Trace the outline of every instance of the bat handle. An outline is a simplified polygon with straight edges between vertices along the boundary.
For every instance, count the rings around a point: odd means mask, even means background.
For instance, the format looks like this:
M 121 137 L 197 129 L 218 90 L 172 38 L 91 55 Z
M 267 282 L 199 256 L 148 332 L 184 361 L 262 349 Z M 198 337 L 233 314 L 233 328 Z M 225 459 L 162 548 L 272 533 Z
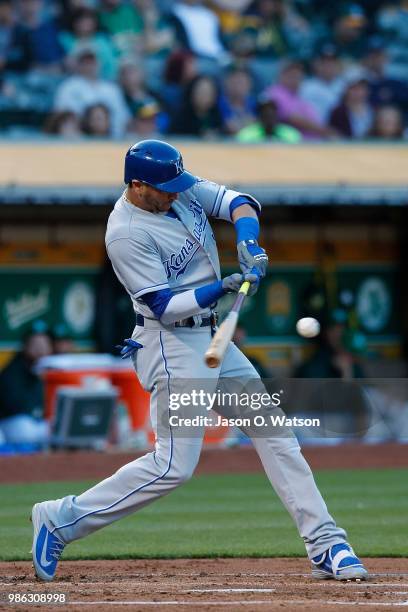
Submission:
M 244 293 L 245 297 L 247 295 L 250 288 L 251 283 L 248 281 L 244 281 L 241 286 L 238 292 L 239 293 Z M 251 270 L 250 274 L 256 274 L 258 277 L 259 279 L 259 274 L 257 268 L 254 266 Z
M 248 281 L 244 281 L 241 286 L 239 290 L 235 301 L 231 309 L 231 312 L 236 312 L 237 314 L 240 310 L 244 301 L 246 296 L 247 296 L 250 286 L 250 282 Z
M 241 286 L 238 292 L 238 293 L 242 293 L 245 295 L 247 295 L 250 287 L 250 282 L 248 281 L 244 281 Z
M 245 298 L 247 295 L 250 288 L 251 283 L 248 281 L 244 281 L 241 286 L 238 292 L 236 300 L 231 310 L 233 312 L 238 312 L 241 308 Z M 250 273 L 254 273 L 255 268 Z

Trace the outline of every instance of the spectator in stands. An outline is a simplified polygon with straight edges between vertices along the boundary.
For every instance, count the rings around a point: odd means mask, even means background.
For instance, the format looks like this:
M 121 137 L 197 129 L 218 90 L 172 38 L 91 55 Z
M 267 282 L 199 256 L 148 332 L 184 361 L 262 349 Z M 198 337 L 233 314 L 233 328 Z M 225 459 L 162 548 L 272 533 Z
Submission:
M 199 75 L 188 84 L 184 94 L 184 104 L 180 111 L 174 118 L 170 128 L 171 133 L 183 135 L 198 136 L 205 138 L 210 138 L 219 135 L 222 128 L 222 120 L 218 106 L 218 87 L 214 78 L 204 75 Z
M 284 0 L 255 0 L 248 12 L 245 30 L 253 37 L 253 49 L 257 57 L 266 57 L 272 59 L 278 59 L 295 52 L 300 57 L 308 57 L 312 51 L 314 37 L 310 24 L 294 10 L 292 3 Z
M 171 51 L 174 44 L 174 31 L 165 14 L 159 10 L 154 0 L 135 0 L 136 5 L 141 13 L 143 22 L 143 51 L 145 55 L 165 58 Z
M 98 78 L 98 63 L 94 51 L 83 49 L 76 54 L 75 73 L 64 81 L 57 90 L 54 106 L 54 111 L 71 111 L 82 116 L 86 108 L 95 104 L 103 104 L 108 108 L 111 115 L 112 127 L 112 133 L 115 138 L 123 135 L 125 127 L 130 118 L 130 114 L 119 86 L 115 83 L 104 80 Z
M 51 72 L 60 72 L 62 67 L 61 63 L 64 55 L 62 46 L 59 40 L 59 30 L 55 20 L 48 18 L 44 10 L 43 0 L 20 0 L 19 5 L 18 24 L 15 30 L 13 49 L 14 60 L 13 63 L 15 68 L 24 71 L 31 69 L 41 70 Z
M 293 127 L 279 122 L 278 119 L 278 110 L 276 102 L 262 95 L 259 98 L 257 109 L 258 121 L 252 123 L 241 129 L 237 135 L 237 140 L 243 143 L 278 142 L 282 142 L 290 144 L 294 144 L 300 142 L 302 138 L 300 132 Z
M 125 3 L 120 0 L 101 0 L 101 6 L 99 14 L 101 26 L 112 36 L 113 42 L 121 56 L 133 57 L 141 52 L 143 47 L 143 33 L 144 27 L 142 15 L 134 3 Z
M 0 61 L 0 109 L 12 109 L 17 105 L 16 100 L 18 93 L 16 85 L 10 77 L 2 63 Z M 4 120 L 2 116 L 1 127 L 2 128 L 6 127 Z
M 184 90 L 190 81 L 197 76 L 197 63 L 195 57 L 191 52 L 184 50 L 176 50 L 167 58 L 163 78 L 163 84 L 160 93 L 161 99 L 167 111 L 172 115 L 181 107 L 183 100 L 183 96 Z
M 404 0 L 394 1 L 392 2 L 386 2 L 378 13 L 377 26 L 379 33 L 384 37 L 389 48 L 394 75 L 398 74 L 400 78 L 406 80 L 408 57 L 408 3 Z
M 94 104 L 85 109 L 82 120 L 82 130 L 85 135 L 94 137 L 107 138 L 111 136 L 111 129 L 110 110 L 103 104 Z
M 398 140 L 404 138 L 404 123 L 402 114 L 398 107 L 387 105 L 388 106 L 379 107 L 375 112 L 372 130 L 371 130 L 370 135 L 373 139 Z
M 221 29 L 223 34 L 223 38 L 229 41 L 237 35 L 239 34 L 243 25 L 243 14 L 250 6 L 253 0 L 211 0 L 210 7 L 214 9 L 218 16 L 220 21 Z
M 370 91 L 370 101 L 374 106 L 385 105 L 396 105 L 403 109 L 408 109 L 408 85 L 402 81 L 391 77 L 387 73 L 387 69 L 389 65 L 389 52 L 385 45 L 385 40 L 377 36 L 371 38 L 368 42 L 366 51 L 362 60 L 363 65 L 367 71 L 367 75 Z
M 76 352 L 76 348 L 73 340 L 71 335 L 68 330 L 67 326 L 63 323 L 59 323 L 55 325 L 51 331 L 51 335 L 53 350 L 53 354 L 67 354 Z
M 361 71 L 357 71 L 349 76 L 347 85 L 341 102 L 332 112 L 330 116 L 330 125 L 342 136 L 346 138 L 357 139 L 365 138 L 370 132 L 373 122 L 373 109 L 369 102 L 369 90 L 367 81 L 364 75 Z
M 326 125 L 331 112 L 339 103 L 345 84 L 342 74 L 342 67 L 335 47 L 330 44 L 325 44 L 320 50 L 313 62 L 313 72 L 311 77 L 306 79 L 302 84 L 300 94 L 302 99 L 308 102 L 314 109 L 322 125 Z
M 216 63 L 226 63 L 227 59 L 227 53 L 222 40 L 219 20 L 215 12 L 206 7 L 201 0 L 179 0 L 173 5 L 172 14 L 176 29 L 176 35 L 182 46 L 188 49 L 197 56 L 206 59 L 212 60 Z
M 62 30 L 69 30 L 71 25 L 73 16 L 78 10 L 83 9 L 96 9 L 100 3 L 100 0 L 55 0 L 59 7 L 58 14 L 59 22 L 60 22 Z
M 223 123 L 224 130 L 226 134 L 235 134 L 240 130 L 255 120 L 255 106 L 256 102 L 252 92 L 253 87 L 252 78 L 249 72 L 242 68 L 232 68 L 227 74 L 224 79 L 224 87 L 219 99 L 219 108 Z
M 34 329 L 24 338 L 22 351 L 17 353 L 7 365 L 0 374 L 0 431 L 8 444 L 31 444 L 41 447 L 46 445 L 48 437 L 48 425 L 43 418 L 43 385 L 41 379 L 36 371 L 36 366 L 39 359 L 52 354 L 52 345 L 51 340 L 46 330 L 38 328 Z
M 119 83 L 121 86 L 128 109 L 132 117 L 130 121 L 131 130 L 135 133 L 135 122 L 137 123 L 140 117 L 138 113 L 140 109 L 151 109 L 155 108 L 154 127 L 149 127 L 146 117 L 141 118 L 146 133 L 159 133 L 167 131 L 169 120 L 169 116 L 167 112 L 162 111 L 158 100 L 147 88 L 145 84 L 144 73 L 140 66 L 133 62 L 129 61 L 125 61 L 121 67 L 119 75 Z
M 144 73 L 140 65 L 130 61 L 126 61 L 122 63 L 119 72 L 119 84 L 121 87 L 123 95 L 129 111 L 133 115 L 137 112 L 139 108 L 152 101 L 156 102 L 155 98 L 146 88 L 144 78 Z
M 80 51 L 92 50 L 98 59 L 101 80 L 114 78 L 121 56 L 143 68 L 151 100 L 157 96 L 163 109 L 173 116 L 178 114 L 184 103 L 182 96 L 187 85 L 198 73 L 220 76 L 220 69 L 239 59 L 240 76 L 232 76 L 232 89 L 235 90 L 234 79 L 242 82 L 243 90 L 231 93 L 237 99 L 229 103 L 229 77 L 221 94 L 220 108 L 227 134 L 236 134 L 246 121 L 245 86 L 242 67 L 249 69 L 257 92 L 261 91 L 271 83 L 275 83 L 274 99 L 278 105 L 280 122 L 292 125 L 308 138 L 323 138 L 335 136 L 328 120 L 334 108 L 340 106 L 343 71 L 351 61 L 365 68 L 369 87 L 369 100 L 373 107 L 396 106 L 408 117 L 408 81 L 406 77 L 408 61 L 408 0 L 364 0 L 329 3 L 324 0 L 50 0 L 0 0 L 0 105 L 2 109 L 2 124 L 25 126 L 31 130 L 42 126 L 65 67 L 77 74 L 77 58 Z M 282 60 L 288 57 L 311 61 L 312 76 L 304 80 L 301 66 L 276 77 Z M 123 135 L 123 127 L 136 113 L 137 103 L 123 121 L 123 101 L 116 111 L 110 107 L 114 137 Z M 91 104 L 107 104 L 106 99 L 92 98 L 81 105 L 81 112 Z M 166 118 L 161 111 L 158 118 L 159 133 L 167 131 Z M 182 47 L 173 51 L 175 34 Z M 62 121 L 69 133 L 74 121 Z
M 0 69 L 6 68 L 11 60 L 11 51 L 13 42 L 15 25 L 15 15 L 12 2 L 11 0 L 0 0 Z
M 280 73 L 278 83 L 267 88 L 264 95 L 276 103 L 278 110 L 278 115 L 280 121 L 291 125 L 300 131 L 305 138 L 326 138 L 334 133 L 320 122 L 318 115 L 311 104 L 302 98 L 300 92 L 304 77 L 304 71 L 302 63 L 295 61 L 288 61 L 283 66 Z
M 367 33 L 368 22 L 363 9 L 359 4 L 347 4 L 340 15 L 335 22 L 333 28 L 333 36 L 330 37 L 332 42 L 337 46 L 340 57 L 353 61 L 358 60 L 363 55 Z
M 69 31 L 61 32 L 60 39 L 65 51 L 69 55 L 75 53 L 84 48 L 94 50 L 100 66 L 100 76 L 105 79 L 111 79 L 115 77 L 116 73 L 116 60 L 114 48 L 110 38 L 103 33 L 98 31 L 99 28 L 97 12 L 88 8 L 80 8 L 73 13 L 70 24 Z
M 45 132 L 52 135 L 59 135 L 68 139 L 77 138 L 82 136 L 80 117 L 76 113 L 69 111 L 63 111 L 61 112 L 51 113 L 47 118 L 44 128 Z
M 130 121 L 126 133 L 133 136 L 135 140 L 152 139 L 160 137 L 160 109 L 155 101 L 151 101 L 146 103 L 138 108 L 133 118 Z

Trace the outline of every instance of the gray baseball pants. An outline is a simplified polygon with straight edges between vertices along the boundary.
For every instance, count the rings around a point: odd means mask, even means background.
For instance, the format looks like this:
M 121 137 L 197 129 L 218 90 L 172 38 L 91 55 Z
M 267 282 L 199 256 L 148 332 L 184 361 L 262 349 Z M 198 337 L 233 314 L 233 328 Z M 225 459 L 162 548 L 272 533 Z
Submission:
M 210 342 L 210 328 L 166 328 L 153 321 L 152 328 L 137 327 L 132 337 L 143 345 L 134 358 L 135 367 L 142 386 L 151 392 L 151 421 L 157 437 L 154 450 L 122 467 L 114 474 L 78 496 L 69 495 L 61 499 L 47 502 L 47 514 L 56 534 L 66 543 L 83 537 L 113 522 L 129 515 L 168 493 L 188 480 L 195 470 L 201 451 L 204 428 L 194 428 L 194 437 L 178 436 L 163 416 L 168 413 L 168 397 L 165 390 L 171 393 L 173 382 L 185 379 L 213 379 L 215 384 L 219 377 L 246 379 L 260 378 L 251 363 L 232 342 L 220 368 L 210 370 L 204 365 L 203 356 Z M 319 555 L 335 544 L 345 542 L 346 532 L 335 524 L 316 485 L 311 471 L 301 452 L 295 435 L 265 437 L 252 436 L 252 442 L 260 458 L 268 479 L 293 519 L 306 547 L 309 559 Z M 273 548 L 273 537 L 271 533 L 271 551 Z

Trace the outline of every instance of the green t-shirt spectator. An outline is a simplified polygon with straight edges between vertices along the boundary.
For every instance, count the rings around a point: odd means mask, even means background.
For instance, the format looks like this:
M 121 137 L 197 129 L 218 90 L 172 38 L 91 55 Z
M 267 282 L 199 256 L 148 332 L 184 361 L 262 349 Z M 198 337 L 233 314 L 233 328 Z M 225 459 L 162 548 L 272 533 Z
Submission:
M 109 80 L 116 78 L 117 66 L 117 62 L 115 54 L 115 50 L 109 38 L 104 34 L 98 33 L 86 40 L 80 40 L 74 36 L 69 32 L 63 32 L 60 36 L 60 41 L 67 54 L 72 56 L 78 53 L 83 49 L 92 49 L 97 57 L 100 68 L 100 77 Z
M 113 35 L 128 32 L 136 33 L 137 34 L 142 32 L 144 28 L 143 20 L 141 14 L 132 5 L 123 4 L 118 6 L 112 11 L 108 11 L 102 10 L 99 15 L 101 26 L 111 34 Z
M 279 123 L 275 127 L 272 134 L 268 135 L 263 125 L 259 122 L 255 122 L 241 129 L 236 136 L 236 138 L 239 142 L 246 143 L 257 143 L 271 141 L 281 142 L 291 144 L 299 143 L 302 139 L 300 132 L 296 129 L 288 125 Z
M 99 13 L 99 18 L 101 26 L 110 34 L 112 42 L 119 57 L 118 59 L 127 57 L 143 51 L 143 46 L 144 24 L 142 13 L 136 7 L 129 4 L 120 4 L 111 11 L 102 9 Z

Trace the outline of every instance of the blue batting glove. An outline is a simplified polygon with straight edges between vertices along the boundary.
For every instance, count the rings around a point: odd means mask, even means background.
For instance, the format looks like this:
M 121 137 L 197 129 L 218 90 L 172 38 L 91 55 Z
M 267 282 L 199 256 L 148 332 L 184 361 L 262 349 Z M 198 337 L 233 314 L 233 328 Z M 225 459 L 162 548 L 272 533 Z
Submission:
M 247 273 L 256 272 L 261 279 L 265 276 L 268 263 L 268 257 L 264 249 L 259 246 L 256 240 L 243 240 L 237 244 L 238 258 L 241 269 L 244 274 Z
M 124 344 L 122 345 L 118 345 L 114 348 L 120 349 L 120 353 L 122 360 L 133 356 L 139 349 L 143 348 L 143 345 L 137 342 L 130 338 L 123 340 Z

